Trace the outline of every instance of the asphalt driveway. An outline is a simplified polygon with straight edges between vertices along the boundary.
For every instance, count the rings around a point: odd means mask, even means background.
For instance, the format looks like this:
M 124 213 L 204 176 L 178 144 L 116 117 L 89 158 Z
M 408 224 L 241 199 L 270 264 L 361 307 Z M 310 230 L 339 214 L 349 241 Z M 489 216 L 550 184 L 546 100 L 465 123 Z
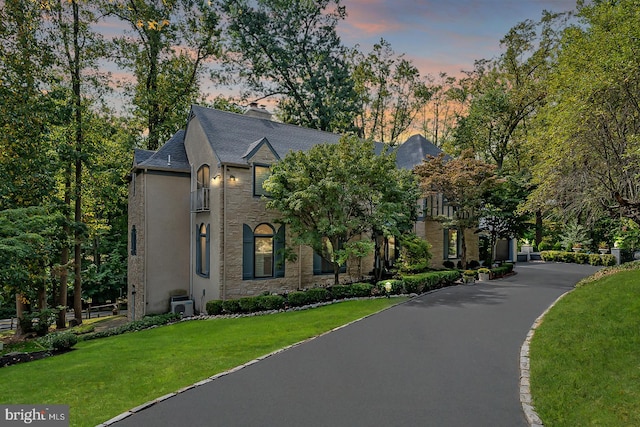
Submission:
M 519 351 L 532 323 L 558 296 L 570 289 L 581 278 L 592 274 L 597 268 L 570 264 L 522 263 L 516 267 L 517 274 L 508 278 L 475 285 L 450 287 L 414 299 L 344 328 L 278 354 L 206 384 L 181 393 L 119 421 L 115 426 L 323 426 L 469 426 L 514 427 L 527 425 L 519 399 Z

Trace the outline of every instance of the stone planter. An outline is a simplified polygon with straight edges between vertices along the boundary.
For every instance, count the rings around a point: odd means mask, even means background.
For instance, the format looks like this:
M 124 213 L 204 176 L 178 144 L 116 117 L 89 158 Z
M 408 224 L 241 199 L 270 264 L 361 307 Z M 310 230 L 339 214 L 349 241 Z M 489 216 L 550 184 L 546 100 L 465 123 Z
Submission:
M 490 280 L 490 273 L 478 273 L 479 277 L 479 281 L 486 282 Z
M 600 248 L 599 250 L 600 254 L 607 254 L 609 251 L 609 249 L 607 248 Z
M 475 284 L 475 277 L 469 276 L 463 276 L 462 279 L 464 284 L 471 285 Z

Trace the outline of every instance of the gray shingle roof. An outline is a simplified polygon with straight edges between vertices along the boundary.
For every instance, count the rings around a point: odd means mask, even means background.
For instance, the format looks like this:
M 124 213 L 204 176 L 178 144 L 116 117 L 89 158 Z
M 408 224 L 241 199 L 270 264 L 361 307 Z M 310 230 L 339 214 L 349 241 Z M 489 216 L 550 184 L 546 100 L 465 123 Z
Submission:
M 421 135 L 417 134 L 411 137 L 397 148 L 396 164 L 401 168 L 407 169 L 411 169 L 415 166 L 422 163 L 426 156 L 432 156 L 436 157 L 443 151 Z
M 190 172 L 190 164 L 185 151 L 184 142 L 185 130 L 180 130 L 156 152 L 145 150 L 135 150 L 134 159 L 134 167 L 143 168 Z
M 193 105 L 191 112 L 198 119 L 208 139 L 210 144 L 220 163 L 247 164 L 247 157 L 243 158 L 262 138 L 266 138 L 271 146 L 280 158 L 284 158 L 289 151 L 307 151 L 316 144 L 327 143 L 338 143 L 340 135 L 332 133 L 247 116 Z

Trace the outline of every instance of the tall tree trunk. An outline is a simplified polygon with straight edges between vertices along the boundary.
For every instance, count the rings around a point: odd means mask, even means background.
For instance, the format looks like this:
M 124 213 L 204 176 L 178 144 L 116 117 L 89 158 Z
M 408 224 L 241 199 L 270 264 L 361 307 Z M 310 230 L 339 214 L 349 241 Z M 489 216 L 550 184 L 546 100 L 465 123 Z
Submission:
M 16 337 L 20 337 L 24 335 L 24 331 L 21 324 L 21 321 L 24 315 L 25 306 L 23 300 L 22 294 L 16 293 L 16 319 L 17 317 L 16 334 L 15 332 Z
M 538 209 L 535 214 L 536 215 L 535 232 L 535 240 L 536 246 L 539 246 L 542 241 L 543 235 L 542 237 L 543 231 L 543 223 L 542 212 Z
M 69 258 L 70 254 L 69 247 L 66 243 L 62 248 L 61 259 L 60 263 L 61 267 L 59 277 L 57 301 L 57 305 L 64 308 L 57 314 L 56 327 L 58 329 L 62 329 L 66 327 L 66 313 L 68 301 L 67 289 L 68 271 Z M 65 212 L 65 223 L 63 227 L 65 236 L 71 236 L 70 224 L 71 194 L 71 176 L 72 172 L 70 163 L 68 163 L 65 173 L 65 188 L 64 203 L 66 211 Z
M 83 142 L 82 113 L 80 51 L 79 33 L 80 29 L 78 3 L 74 0 L 72 1 L 73 13 L 73 50 L 72 71 L 72 84 L 75 110 L 75 205 L 74 220 L 76 224 L 74 236 L 74 315 L 77 324 L 82 324 L 82 302 L 81 261 L 82 261 L 81 246 L 83 235 L 80 225 L 82 221 L 82 149 Z
M 460 253 L 462 268 L 465 269 L 467 268 L 467 249 L 466 245 L 465 230 L 467 229 L 460 229 L 460 231 L 461 255 Z

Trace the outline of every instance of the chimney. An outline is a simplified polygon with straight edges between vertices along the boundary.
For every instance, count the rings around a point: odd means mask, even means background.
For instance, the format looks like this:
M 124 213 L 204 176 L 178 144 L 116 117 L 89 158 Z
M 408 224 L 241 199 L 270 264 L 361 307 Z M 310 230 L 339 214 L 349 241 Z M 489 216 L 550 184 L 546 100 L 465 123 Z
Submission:
M 255 118 L 263 119 L 267 120 L 271 120 L 272 114 L 266 109 L 264 105 L 258 106 L 257 102 L 251 102 L 247 110 L 245 111 L 244 115 Z

